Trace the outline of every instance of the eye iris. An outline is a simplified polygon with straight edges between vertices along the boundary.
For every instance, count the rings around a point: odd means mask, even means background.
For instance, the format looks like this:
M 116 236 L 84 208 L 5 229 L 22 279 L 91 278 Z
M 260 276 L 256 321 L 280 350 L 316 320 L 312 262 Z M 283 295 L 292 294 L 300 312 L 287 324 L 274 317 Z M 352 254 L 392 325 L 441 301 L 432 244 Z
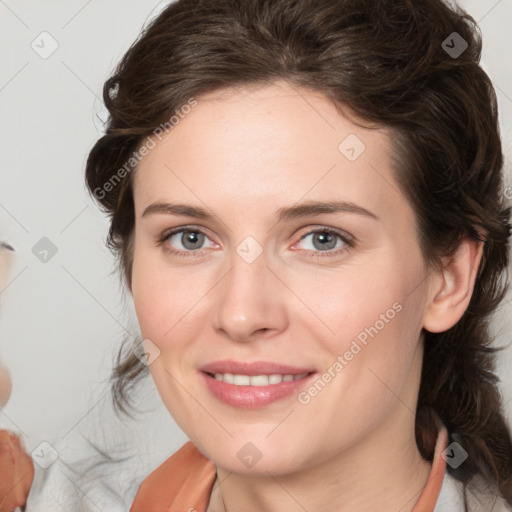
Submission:
M 317 232 L 313 234 L 313 243 L 315 249 L 326 250 L 335 248 L 336 244 L 336 238 L 334 234 L 327 231 Z M 183 231 L 181 237 L 181 242 L 186 249 L 193 250 L 198 249 L 197 245 L 201 246 L 204 241 L 204 234 L 196 231 Z
M 313 239 L 313 243 L 317 249 L 331 249 L 335 247 L 336 243 L 336 239 L 332 233 L 324 232 L 319 232 L 314 234 Z M 319 246 L 316 245 L 317 240 L 321 242 Z M 325 241 L 326 243 L 322 243 Z
M 184 247 L 188 249 L 193 250 L 199 248 L 194 246 L 191 247 L 187 245 L 189 242 L 193 245 L 195 244 L 201 246 L 204 238 L 204 234 L 192 231 L 185 231 L 182 235 L 182 243 Z

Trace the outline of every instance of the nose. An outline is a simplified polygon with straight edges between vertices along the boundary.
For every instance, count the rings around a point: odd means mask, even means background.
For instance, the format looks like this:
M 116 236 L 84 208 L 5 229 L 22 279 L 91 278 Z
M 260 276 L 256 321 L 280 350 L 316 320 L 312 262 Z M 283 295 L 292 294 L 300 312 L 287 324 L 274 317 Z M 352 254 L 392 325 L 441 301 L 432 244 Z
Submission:
M 227 337 L 238 342 L 248 342 L 263 338 L 268 338 L 286 329 L 288 321 L 285 302 L 287 289 L 276 275 L 275 271 L 269 268 L 265 252 L 263 252 L 254 261 L 246 260 L 236 252 L 231 259 L 232 266 L 225 276 L 216 287 L 215 303 L 215 310 L 212 316 L 213 328 Z

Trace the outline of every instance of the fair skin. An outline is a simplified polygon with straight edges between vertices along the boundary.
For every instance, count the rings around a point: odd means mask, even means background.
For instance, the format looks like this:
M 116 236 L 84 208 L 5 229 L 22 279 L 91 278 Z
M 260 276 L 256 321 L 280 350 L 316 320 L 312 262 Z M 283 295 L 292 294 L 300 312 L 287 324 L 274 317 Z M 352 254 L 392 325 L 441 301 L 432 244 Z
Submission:
M 136 171 L 133 184 L 136 221 L 131 290 L 143 338 L 151 340 L 161 353 L 149 367 L 165 406 L 202 453 L 215 462 L 218 477 L 208 508 L 208 512 L 241 511 L 411 511 L 432 467 L 419 455 L 414 436 L 414 414 L 419 387 L 422 356 L 422 327 L 437 333 L 454 326 L 468 305 L 482 248 L 465 240 L 457 256 L 438 273 L 427 270 L 415 234 L 414 211 L 401 192 L 392 172 L 391 133 L 383 129 L 369 131 L 344 118 L 322 94 L 277 82 L 262 88 L 217 92 L 198 98 L 198 105 L 149 152 Z M 252 410 L 223 403 L 209 391 L 199 368 L 215 360 L 270 361 L 314 370 L 299 391 L 306 390 L 351 347 L 352 340 L 398 303 L 401 307 L 308 404 L 300 403 L 296 393 Z M 278 211 L 307 201 L 347 201 L 371 213 L 340 211 L 276 220 Z M 205 209 L 215 217 L 206 219 L 160 212 L 142 215 L 149 205 L 156 203 L 184 203 Z M 349 134 L 356 134 L 367 148 L 355 161 L 349 161 L 337 148 Z M 194 247 L 179 233 L 158 244 L 157 240 L 171 229 L 187 226 L 206 234 Z M 264 251 L 250 264 L 237 253 L 237 246 L 250 235 Z M 327 227 L 354 241 L 352 246 L 336 235 L 326 250 L 311 232 Z M 252 467 L 245 466 L 236 454 L 250 441 L 262 456 Z M 169 254 L 164 248 L 173 249 L 190 257 Z

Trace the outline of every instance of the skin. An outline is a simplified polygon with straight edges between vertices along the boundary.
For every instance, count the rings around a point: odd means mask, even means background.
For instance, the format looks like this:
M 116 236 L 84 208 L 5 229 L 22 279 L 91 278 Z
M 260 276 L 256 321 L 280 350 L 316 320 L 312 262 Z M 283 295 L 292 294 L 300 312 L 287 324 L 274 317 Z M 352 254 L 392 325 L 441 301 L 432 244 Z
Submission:
M 357 127 L 321 94 L 280 81 L 264 87 L 216 92 L 197 99 L 199 104 L 152 149 L 137 168 L 133 181 L 136 218 L 131 290 L 142 335 L 161 351 L 149 368 L 165 406 L 201 452 L 216 463 L 218 478 L 207 511 L 243 510 L 250 511 L 411 511 L 428 478 L 432 466 L 419 455 L 414 436 L 414 413 L 418 394 L 423 349 L 421 329 L 441 332 L 456 323 L 468 305 L 482 248 L 464 240 L 457 256 L 436 273 L 426 268 L 417 239 L 414 211 L 401 192 L 393 173 L 392 134 L 385 129 L 371 130 Z M 402 310 L 305 406 L 293 395 L 256 410 L 244 410 L 224 404 L 209 393 L 198 373 L 198 367 L 215 360 L 274 361 L 324 372 L 349 349 L 353 340 L 398 301 Z M 312 200 L 339 200 L 351 202 L 373 213 L 378 219 L 355 213 L 325 213 L 276 223 L 274 215 L 280 208 Z M 160 213 L 142 216 L 145 209 L 154 202 L 181 202 L 205 208 L 216 216 L 213 221 Z M 207 235 L 197 254 L 185 258 L 165 252 L 165 247 L 186 252 L 181 233 L 160 243 L 159 238 L 173 227 L 192 226 Z M 330 258 L 310 233 L 325 226 L 356 239 L 353 248 L 338 240 L 331 253 L 344 246 L 346 250 Z M 349 134 L 356 134 L 367 149 L 352 163 L 337 148 Z M 252 236 L 264 251 L 253 263 L 246 263 L 235 250 L 247 236 Z M 261 459 L 249 469 L 236 457 L 239 450 L 249 441 L 261 452 Z M 307 259 L 306 254 L 318 254 L 318 259 Z

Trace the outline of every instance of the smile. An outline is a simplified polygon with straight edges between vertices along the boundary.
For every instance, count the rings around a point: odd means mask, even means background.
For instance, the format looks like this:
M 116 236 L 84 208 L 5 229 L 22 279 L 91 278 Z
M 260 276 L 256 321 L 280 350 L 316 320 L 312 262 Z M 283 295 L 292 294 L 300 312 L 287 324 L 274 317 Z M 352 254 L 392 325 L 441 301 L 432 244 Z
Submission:
M 229 373 L 216 373 L 213 375 L 216 380 L 237 386 L 264 386 L 280 384 L 282 382 L 289 382 L 302 379 L 308 375 L 308 372 L 295 375 L 291 374 L 254 375 L 236 375 Z
M 219 401 L 230 406 L 243 409 L 258 409 L 268 406 L 273 403 L 294 396 L 307 386 L 313 377 L 317 375 L 317 371 L 311 368 L 302 368 L 270 362 L 251 362 L 218 361 L 201 367 L 199 373 L 208 393 Z

